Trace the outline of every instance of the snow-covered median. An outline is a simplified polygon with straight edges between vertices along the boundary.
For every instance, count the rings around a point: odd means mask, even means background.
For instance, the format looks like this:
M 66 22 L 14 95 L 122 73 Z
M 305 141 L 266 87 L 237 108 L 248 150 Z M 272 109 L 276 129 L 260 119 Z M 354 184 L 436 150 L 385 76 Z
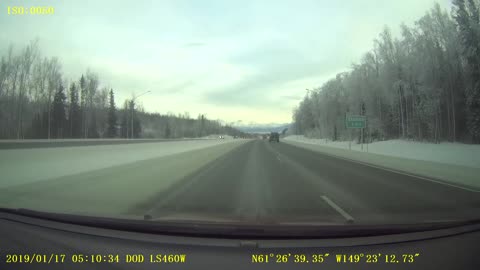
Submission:
M 446 181 L 451 183 L 474 188 L 480 190 L 480 145 L 471 145 L 456 143 L 441 143 L 439 144 L 398 140 L 394 140 L 372 143 L 368 145 L 364 144 L 362 151 L 360 144 L 351 143 L 351 150 L 349 150 L 349 142 L 334 142 L 323 139 L 312 139 L 301 136 L 288 136 L 282 140 L 297 146 L 324 153 L 362 162 L 433 178 Z
M 20 185 L 14 185 L 4 188 L 0 188 L 0 206 L 10 208 L 23 208 L 50 212 L 118 217 L 143 218 L 144 214 L 155 205 L 161 193 L 193 173 L 243 144 L 247 140 L 231 140 L 231 143 L 212 144 L 211 146 L 201 145 L 200 149 L 167 155 L 165 151 L 160 151 L 161 145 L 166 149 L 176 146 L 176 150 L 192 149 L 192 147 L 173 145 L 167 146 L 163 143 L 158 143 L 149 147 L 156 151 L 160 150 L 158 157 L 131 163 L 99 169 L 89 168 L 83 172 L 39 181 L 33 174 L 28 174 L 27 170 L 34 166 L 30 164 L 24 164 L 25 170 L 17 172 L 33 181 Z M 144 154 L 150 152 L 145 149 L 127 149 L 138 156 L 142 150 Z M 49 169 L 55 173 L 56 163 L 48 163 Z M 105 155 L 90 148 L 89 152 Z M 113 149 L 112 154 L 118 154 L 117 149 Z M 76 147 L 77 150 L 85 147 Z M 142 155 L 141 160 L 147 157 Z M 48 176 L 45 172 L 42 177 Z M 2 177 L 1 182 L 6 181 Z M 80 158 L 76 156 L 73 160 Z M 144 144 L 135 144 L 139 146 Z M 59 158 L 61 154 L 57 153 Z
M 72 147 L 36 148 L 32 149 L 0 149 L 0 169 L 1 175 L 0 188 L 2 188 L 70 175 L 134 162 L 176 154 L 209 147 L 222 144 L 235 142 L 235 140 L 193 140 L 189 141 L 179 141 L 129 144 L 101 145 L 90 146 Z

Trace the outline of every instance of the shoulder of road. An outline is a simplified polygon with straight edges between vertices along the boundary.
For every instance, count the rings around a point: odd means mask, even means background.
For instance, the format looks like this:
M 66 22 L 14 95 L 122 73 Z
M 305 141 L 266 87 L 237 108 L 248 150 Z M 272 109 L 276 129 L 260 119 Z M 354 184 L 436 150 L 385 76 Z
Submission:
M 476 168 L 443 163 L 420 160 L 395 157 L 371 153 L 362 152 L 311 144 L 288 140 L 284 140 L 283 142 L 299 147 L 319 152 L 340 158 L 386 169 L 395 171 L 399 173 L 413 175 L 424 178 L 424 180 L 433 181 L 437 181 L 442 184 L 456 186 L 465 189 L 480 191 L 480 168 Z

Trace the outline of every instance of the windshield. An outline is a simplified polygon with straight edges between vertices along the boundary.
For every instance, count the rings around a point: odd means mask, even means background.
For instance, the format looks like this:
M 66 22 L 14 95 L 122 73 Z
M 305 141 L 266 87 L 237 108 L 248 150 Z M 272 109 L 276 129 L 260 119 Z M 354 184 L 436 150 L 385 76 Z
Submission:
M 292 224 L 309 226 L 422 224 L 431 222 L 464 221 L 480 218 L 480 4 L 478 0 L 328 1 L 113 1 L 87 1 L 0 1 L 0 207 L 87 216 L 129 219 L 154 224 L 168 221 L 279 226 Z

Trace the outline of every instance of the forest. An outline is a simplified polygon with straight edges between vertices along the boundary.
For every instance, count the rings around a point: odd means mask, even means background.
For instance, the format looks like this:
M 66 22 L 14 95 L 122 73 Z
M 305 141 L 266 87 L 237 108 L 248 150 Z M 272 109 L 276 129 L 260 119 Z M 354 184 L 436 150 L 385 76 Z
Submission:
M 61 61 L 56 57 L 42 57 L 39 47 L 39 40 L 36 39 L 20 50 L 15 50 L 13 45 L 10 45 L 5 55 L 1 56 L 0 69 L 0 139 L 53 139 L 76 138 L 190 138 L 201 137 L 213 134 L 226 134 L 240 136 L 245 134 L 218 120 L 209 120 L 204 113 L 195 118 L 191 118 L 188 112 L 176 115 L 172 113 L 162 114 L 145 112 L 141 104 L 136 104 L 134 98 L 125 100 L 118 109 L 115 100 L 114 90 L 102 87 L 98 74 L 88 70 L 76 79 L 67 78 L 63 75 Z
M 356 139 L 360 141 L 360 130 L 347 129 L 345 125 L 346 115 L 363 115 L 367 117 L 367 125 L 364 131 L 363 141 L 372 141 L 398 138 L 439 143 L 443 141 L 471 143 L 480 144 L 480 5 L 478 0 L 453 0 L 452 11 L 443 10 L 437 3 L 411 27 L 401 24 L 401 35 L 395 38 L 387 26 L 375 40 L 373 48 L 364 54 L 359 63 L 355 63 L 348 71 L 339 74 L 322 85 L 307 90 L 307 94 L 293 112 L 293 133 L 315 138 L 325 138 L 333 140 L 345 140 Z

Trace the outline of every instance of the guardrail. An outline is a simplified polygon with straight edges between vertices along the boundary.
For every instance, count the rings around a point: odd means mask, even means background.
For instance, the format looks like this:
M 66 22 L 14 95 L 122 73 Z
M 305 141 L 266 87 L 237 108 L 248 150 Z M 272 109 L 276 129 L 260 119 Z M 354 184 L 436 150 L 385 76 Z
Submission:
M 127 144 L 140 143 L 163 142 L 179 141 L 206 140 L 218 140 L 218 138 L 180 138 L 178 139 L 58 139 L 60 140 L 55 139 L 47 140 L 48 139 L 30 140 L 0 140 L 0 149 L 16 149 L 39 148 L 64 147 L 86 146 L 101 145 Z

